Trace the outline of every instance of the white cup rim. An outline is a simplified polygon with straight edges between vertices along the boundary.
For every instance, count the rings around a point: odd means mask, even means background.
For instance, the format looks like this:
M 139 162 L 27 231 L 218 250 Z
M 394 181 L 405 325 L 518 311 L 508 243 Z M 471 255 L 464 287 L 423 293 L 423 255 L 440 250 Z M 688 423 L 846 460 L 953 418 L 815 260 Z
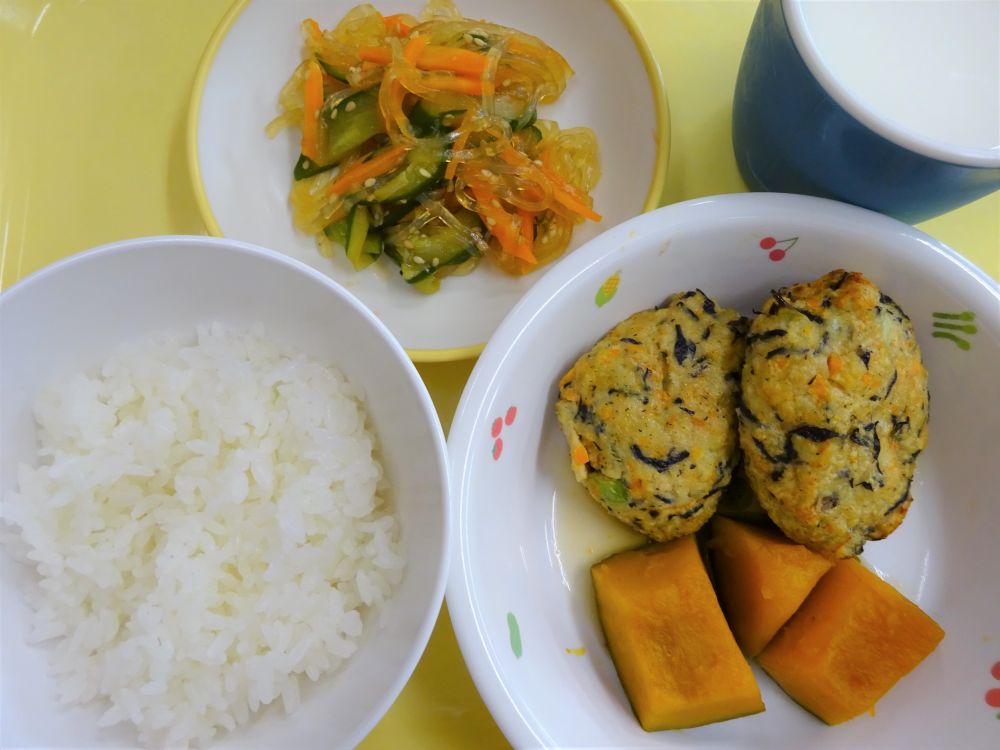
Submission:
M 790 35 L 799 53 L 809 70 L 829 95 L 853 117 L 878 135 L 906 149 L 929 158 L 955 165 L 980 168 L 1000 168 L 1000 148 L 988 149 L 963 146 L 927 136 L 880 114 L 868 107 L 839 82 L 820 54 L 804 18 L 803 5 L 809 0 L 780 0 Z

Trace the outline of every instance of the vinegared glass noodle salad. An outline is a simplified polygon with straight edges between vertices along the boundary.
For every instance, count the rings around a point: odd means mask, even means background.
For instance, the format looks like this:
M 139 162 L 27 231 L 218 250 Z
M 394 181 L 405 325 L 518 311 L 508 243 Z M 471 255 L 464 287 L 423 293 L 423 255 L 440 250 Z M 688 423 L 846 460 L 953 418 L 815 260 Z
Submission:
M 266 129 L 272 137 L 287 125 L 301 128 L 301 155 L 294 166 L 291 199 L 295 227 L 316 237 L 320 252 L 331 257 L 335 246 L 342 245 L 352 266 L 360 271 L 384 255 L 397 264 L 404 281 L 426 294 L 438 291 L 442 277 L 469 273 L 484 255 L 509 275 L 525 275 L 564 253 L 576 223 L 600 219 L 589 195 L 600 177 L 598 145 L 592 129 L 581 127 L 562 130 L 556 122 L 537 119 L 537 106 L 557 100 L 573 72 L 562 56 L 535 36 L 494 24 L 463 18 L 449 0 L 430 0 L 419 19 L 405 14 L 384 16 L 369 4 L 353 8 L 334 29 L 323 31 L 313 19 L 303 21 L 304 58 L 278 96 L 282 113 Z
M 201 326 L 188 342 L 174 337 L 152 340 L 117 351 L 95 372 L 77 375 L 45 390 L 34 407 L 39 430 L 39 464 L 19 467 L 17 492 L 3 499 L 0 515 L 17 532 L 5 541 L 38 573 L 38 585 L 26 593 L 35 612 L 31 641 L 51 645 L 50 667 L 61 704 L 99 702 L 99 725 L 131 724 L 143 746 L 188 747 L 244 723 L 263 706 L 278 701 L 288 713 L 299 704 L 300 687 L 333 671 L 352 656 L 401 577 L 404 566 L 399 524 L 386 499 L 387 486 L 362 398 L 341 373 L 321 360 L 286 350 L 261 329 L 240 331 L 213 324 Z

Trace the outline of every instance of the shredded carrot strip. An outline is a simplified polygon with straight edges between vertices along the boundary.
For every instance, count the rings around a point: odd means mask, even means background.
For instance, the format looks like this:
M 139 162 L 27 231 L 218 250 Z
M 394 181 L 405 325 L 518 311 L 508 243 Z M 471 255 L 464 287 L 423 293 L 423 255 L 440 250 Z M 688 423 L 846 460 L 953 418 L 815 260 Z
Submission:
M 480 78 L 487 66 L 487 60 L 485 55 L 469 50 L 452 48 L 440 45 L 429 45 L 418 58 L 417 65 L 421 70 L 438 71 L 447 71 L 474 78 Z
M 509 145 L 500 153 L 503 160 L 513 166 L 528 166 L 538 169 L 545 178 L 551 183 L 553 190 L 553 198 L 566 208 L 581 216 L 596 221 L 601 221 L 603 217 L 591 208 L 580 198 L 577 190 L 544 164 L 544 154 L 543 158 L 543 166 L 539 167 L 529 160 L 527 156 Z
M 317 43 L 322 40 L 322 32 L 318 23 L 313 18 L 309 18 L 303 21 L 303 27 L 306 32 L 313 42 Z
M 327 188 L 327 195 L 341 194 L 371 178 L 379 176 L 391 170 L 403 161 L 406 155 L 406 148 L 398 145 L 389 148 L 367 161 L 357 163 L 346 170 Z
M 580 465 L 588 463 L 589 459 L 588 452 L 585 447 L 581 445 L 578 445 L 573 448 L 572 457 L 574 463 Z
M 540 169 L 553 186 L 553 198 L 567 209 L 583 217 L 599 223 L 603 217 L 584 202 L 577 189 L 558 175 L 547 163 L 547 154 L 543 153 L 541 157 L 542 165 Z
M 451 76 L 440 74 L 429 74 L 424 79 L 424 83 L 428 86 L 437 90 L 463 94 L 471 96 L 480 96 L 483 92 L 483 81 L 465 78 L 458 76 Z
M 428 45 L 428 41 L 425 36 L 417 36 L 411 37 L 404 48 L 403 55 L 405 60 L 415 65 L 420 56 Z
M 515 222 L 516 215 L 511 214 L 504 209 L 490 188 L 481 183 L 471 183 L 470 187 L 477 204 L 476 210 L 485 220 L 488 229 L 498 240 L 502 249 L 508 254 L 529 263 L 538 263 L 530 246 L 526 243 L 518 225 L 521 221 Z
M 406 14 L 394 14 L 384 17 L 383 19 L 389 32 L 396 36 L 403 37 L 408 36 L 413 27 L 410 23 Z
M 301 147 L 302 154 L 315 161 L 319 161 L 319 116 L 323 101 L 323 71 L 314 59 L 307 62 L 307 73 L 304 85 L 304 101 L 303 124 Z
M 517 214 L 520 219 L 520 244 L 525 248 L 527 253 L 534 257 L 534 214 L 524 209 L 518 209 Z
M 571 211 L 579 215 L 596 222 L 600 222 L 603 217 L 579 199 L 569 190 L 573 189 L 564 182 L 565 188 L 558 185 L 553 185 L 553 196 L 556 201 Z
M 420 70 L 449 72 L 477 79 L 481 77 L 487 65 L 486 56 L 469 50 L 455 49 L 440 45 L 428 45 L 425 40 L 423 50 L 411 60 Z M 392 56 L 390 48 L 385 46 L 363 46 L 358 49 L 358 55 L 361 60 L 385 66 L 391 62 Z M 418 36 L 413 39 L 423 39 Z
M 358 57 L 365 62 L 370 62 L 384 66 L 389 64 L 392 59 L 392 53 L 389 47 L 382 46 L 363 46 L 358 49 Z
M 363 46 L 358 48 L 358 55 L 361 60 L 383 66 L 389 65 L 392 60 L 392 52 L 390 48 L 385 46 Z M 417 35 L 410 39 L 404 48 L 403 57 L 408 61 L 416 64 L 422 52 L 428 46 L 428 41 L 425 37 Z

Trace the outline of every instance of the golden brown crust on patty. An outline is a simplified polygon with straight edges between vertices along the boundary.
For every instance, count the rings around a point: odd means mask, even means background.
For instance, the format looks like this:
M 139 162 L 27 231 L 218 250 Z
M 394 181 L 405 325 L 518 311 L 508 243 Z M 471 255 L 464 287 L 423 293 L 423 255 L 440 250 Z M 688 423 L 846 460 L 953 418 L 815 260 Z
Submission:
M 842 557 L 859 554 L 866 540 L 884 538 L 900 524 L 912 500 L 910 490 L 917 456 L 926 445 L 928 412 L 927 376 L 912 325 L 900 307 L 862 274 L 836 270 L 819 279 L 774 292 L 751 325 L 742 377 L 742 404 L 740 408 L 740 437 L 748 480 L 770 517 L 789 537 L 821 553 Z
M 572 367 L 562 380 L 555 413 L 568 441 L 575 476 L 610 514 L 655 540 L 663 541 L 694 532 L 710 518 L 738 460 L 738 439 L 735 412 L 747 322 L 738 313 L 719 307 L 699 290 L 675 294 L 656 309 L 639 312 L 617 325 Z

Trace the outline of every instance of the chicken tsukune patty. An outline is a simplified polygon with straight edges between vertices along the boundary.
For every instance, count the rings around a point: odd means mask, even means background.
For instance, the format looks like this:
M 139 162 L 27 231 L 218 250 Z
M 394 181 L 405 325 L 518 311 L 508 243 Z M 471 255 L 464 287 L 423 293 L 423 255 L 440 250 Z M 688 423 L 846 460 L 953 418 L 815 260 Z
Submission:
M 928 401 L 927 374 L 910 320 L 898 305 L 862 274 L 836 270 L 819 279 L 774 291 L 750 326 L 742 377 L 742 404 L 740 408 L 740 437 L 748 480 L 768 514 L 787 536 L 829 556 L 845 557 L 859 554 L 866 540 L 884 538 L 900 524 L 912 500 L 910 492 L 917 457 L 927 443 Z
M 673 294 L 657 308 L 636 313 L 613 328 L 563 376 L 555 412 L 568 441 L 574 475 L 609 513 L 654 540 L 666 541 L 695 531 L 711 517 L 738 461 L 738 434 L 736 408 L 747 321 L 736 312 L 721 307 L 699 290 Z

